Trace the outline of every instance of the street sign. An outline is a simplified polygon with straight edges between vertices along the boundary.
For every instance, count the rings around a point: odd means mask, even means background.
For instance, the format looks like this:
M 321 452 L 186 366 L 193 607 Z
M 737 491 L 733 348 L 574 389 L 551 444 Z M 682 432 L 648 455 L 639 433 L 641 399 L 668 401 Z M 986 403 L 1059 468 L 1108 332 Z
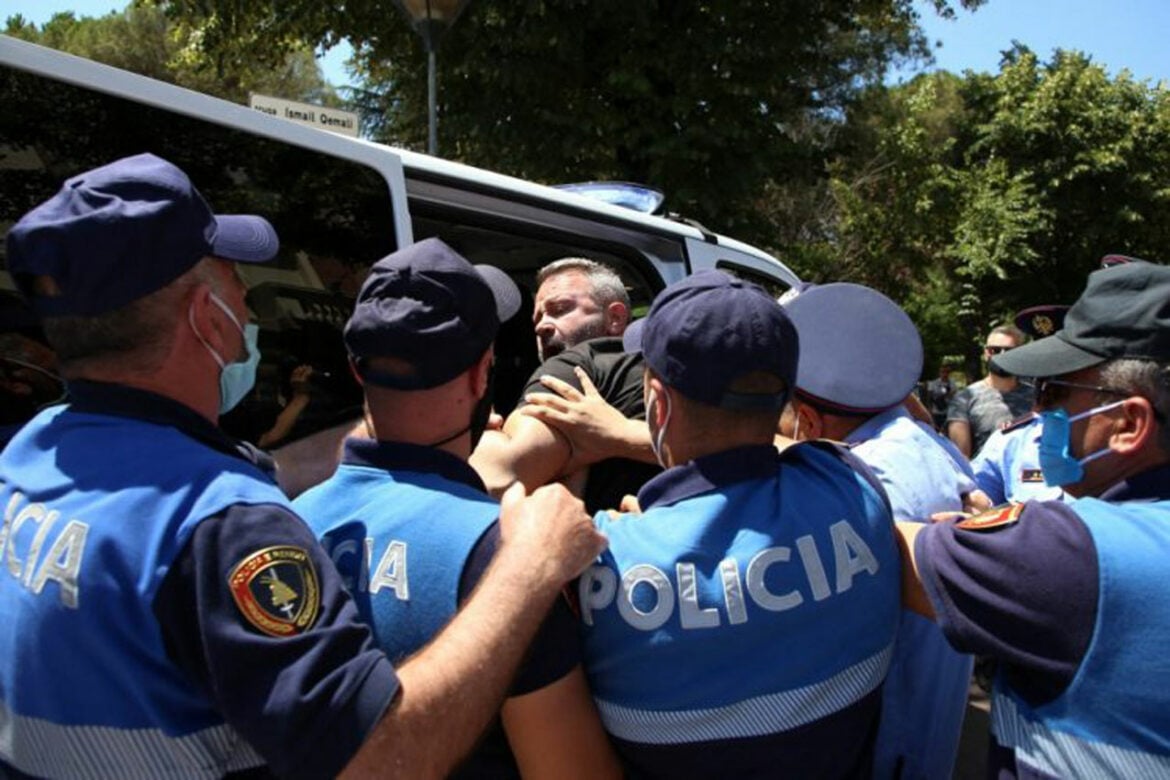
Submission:
M 249 102 L 250 107 L 261 112 L 302 124 L 358 138 L 359 117 L 355 113 L 252 93 Z

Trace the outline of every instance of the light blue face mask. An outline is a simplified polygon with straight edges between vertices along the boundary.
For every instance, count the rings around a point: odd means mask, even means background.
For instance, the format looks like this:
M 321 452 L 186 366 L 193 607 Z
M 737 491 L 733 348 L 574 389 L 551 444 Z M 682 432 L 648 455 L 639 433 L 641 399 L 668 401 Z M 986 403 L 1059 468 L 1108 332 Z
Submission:
M 225 303 L 215 294 L 211 292 L 211 299 L 228 317 L 241 333 L 247 353 L 240 361 L 228 363 L 211 347 L 194 326 L 193 308 L 189 308 L 189 321 L 194 332 L 222 370 L 219 379 L 220 391 L 219 415 L 225 414 L 236 406 L 245 397 L 255 384 L 256 373 L 261 354 L 258 345 L 259 327 L 251 323 L 241 326 L 238 320 Z
M 1084 476 L 1084 465 L 1108 454 L 1112 451 L 1107 447 L 1079 459 L 1072 456 L 1069 451 L 1071 440 L 1071 423 L 1112 409 L 1121 405 L 1125 401 L 1119 401 L 1091 409 L 1070 418 L 1063 408 L 1050 411 L 1040 412 L 1043 426 L 1039 443 L 1039 460 L 1045 482 L 1048 486 L 1059 487 L 1080 482 Z

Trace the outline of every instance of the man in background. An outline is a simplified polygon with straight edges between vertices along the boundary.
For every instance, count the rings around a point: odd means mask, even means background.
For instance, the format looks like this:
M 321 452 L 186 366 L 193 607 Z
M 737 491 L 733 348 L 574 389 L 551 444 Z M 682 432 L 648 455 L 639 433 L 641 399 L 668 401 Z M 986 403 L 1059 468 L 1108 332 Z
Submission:
M 1028 413 L 1032 404 L 1032 388 L 990 361 L 995 357 L 1019 346 L 1025 339 L 1024 334 L 1012 324 L 993 328 L 985 341 L 982 358 L 988 365 L 988 374 L 957 393 L 949 405 L 946 416 L 946 434 L 966 457 L 974 457 L 992 433 Z

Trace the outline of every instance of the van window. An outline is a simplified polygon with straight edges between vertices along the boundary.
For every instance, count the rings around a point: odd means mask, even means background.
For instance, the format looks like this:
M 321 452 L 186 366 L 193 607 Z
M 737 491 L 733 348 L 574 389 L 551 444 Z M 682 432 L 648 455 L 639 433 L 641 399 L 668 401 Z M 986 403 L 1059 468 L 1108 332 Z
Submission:
M 787 291 L 789 287 L 776 278 L 759 272 L 737 263 L 722 260 L 716 262 L 716 268 L 738 278 L 761 287 L 772 297 L 777 299 Z
M 0 104 L 20 109 L 0 112 L 0 230 L 5 231 L 26 211 L 53 194 L 69 176 L 121 157 L 148 151 L 168 159 L 186 171 L 217 213 L 261 213 L 273 223 L 283 244 L 277 261 L 262 267 L 239 267 L 250 288 L 249 304 L 260 331 L 262 359 L 255 390 L 222 424 L 232 433 L 255 442 L 268 432 L 293 391 L 289 381 L 298 366 L 311 366 L 311 402 L 282 440 L 291 440 L 360 414 L 361 393 L 348 372 L 340 333 L 369 265 L 397 247 L 388 184 L 377 171 L 347 160 L 9 68 L 0 68 Z M 0 247 L 0 309 L 19 310 L 4 251 Z M 26 317 L 20 326 L 28 339 Z
M 524 199 L 459 180 L 405 169 L 412 237 L 395 235 L 391 187 L 379 171 L 347 159 L 31 73 L 0 67 L 0 101 L 21 110 L 0 112 L 0 230 L 5 230 L 27 210 L 52 195 L 69 176 L 124 156 L 150 151 L 184 168 L 217 213 L 261 213 L 275 225 L 283 245 L 277 262 L 263 266 L 242 266 L 252 317 L 260 326 L 261 361 L 255 390 L 220 423 L 230 433 L 272 449 L 361 416 L 361 391 L 349 373 L 341 332 L 370 265 L 406 241 L 439 236 L 472 262 L 495 265 L 510 274 L 520 287 L 526 307 L 501 329 L 496 345 L 495 408 L 504 415 L 512 410 L 525 383 L 538 364 L 531 317 L 537 271 L 551 261 L 574 255 L 610 264 L 626 283 L 635 311 L 644 311 L 664 283 L 664 272 L 679 276 L 687 263 L 683 241 L 663 231 L 633 229 L 617 220 L 603 220 L 531 197 Z M 0 309 L 19 307 L 0 246 Z M 290 426 L 281 415 L 295 395 L 307 392 L 310 401 Z

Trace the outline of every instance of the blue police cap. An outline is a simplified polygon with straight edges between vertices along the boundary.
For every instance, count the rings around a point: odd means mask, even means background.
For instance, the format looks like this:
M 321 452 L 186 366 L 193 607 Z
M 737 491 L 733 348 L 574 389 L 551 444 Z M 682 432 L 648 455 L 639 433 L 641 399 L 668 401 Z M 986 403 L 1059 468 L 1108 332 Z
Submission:
M 782 308 L 763 289 L 718 271 L 701 271 L 664 289 L 656 299 L 643 325 L 641 345 L 645 361 L 665 384 L 691 399 L 724 409 L 782 409 L 795 379 L 799 349 L 796 332 Z M 783 381 L 784 390 L 777 393 L 738 393 L 730 389 L 736 380 L 754 372 L 768 373 Z
M 623 351 L 627 353 L 636 353 L 641 352 L 642 346 L 642 332 L 644 328 L 646 319 L 644 317 L 630 323 L 622 334 Z
M 917 328 L 901 308 L 886 296 L 870 288 L 850 283 L 835 283 L 810 287 L 784 305 L 799 335 L 801 348 L 796 384 L 798 395 L 823 408 L 846 413 L 875 413 L 902 403 L 915 387 L 923 366 L 923 347 Z
M 427 389 L 446 383 L 471 367 L 492 343 L 502 320 L 515 313 L 519 303 L 519 290 L 504 272 L 483 273 L 439 239 L 430 238 L 400 250 L 376 262 L 360 291 L 353 312 L 344 330 L 344 340 L 364 379 L 370 383 L 405 390 Z M 412 373 L 394 374 L 372 370 L 365 364 L 365 358 L 392 357 L 410 364 Z
M 68 179 L 56 195 L 28 212 L 7 234 L 8 266 L 21 292 L 40 316 L 95 315 L 120 308 L 167 285 L 209 255 L 236 262 L 257 263 L 273 259 L 280 245 L 273 227 L 262 217 L 246 215 L 215 215 L 183 171 L 167 161 L 148 153 L 116 161 Z

